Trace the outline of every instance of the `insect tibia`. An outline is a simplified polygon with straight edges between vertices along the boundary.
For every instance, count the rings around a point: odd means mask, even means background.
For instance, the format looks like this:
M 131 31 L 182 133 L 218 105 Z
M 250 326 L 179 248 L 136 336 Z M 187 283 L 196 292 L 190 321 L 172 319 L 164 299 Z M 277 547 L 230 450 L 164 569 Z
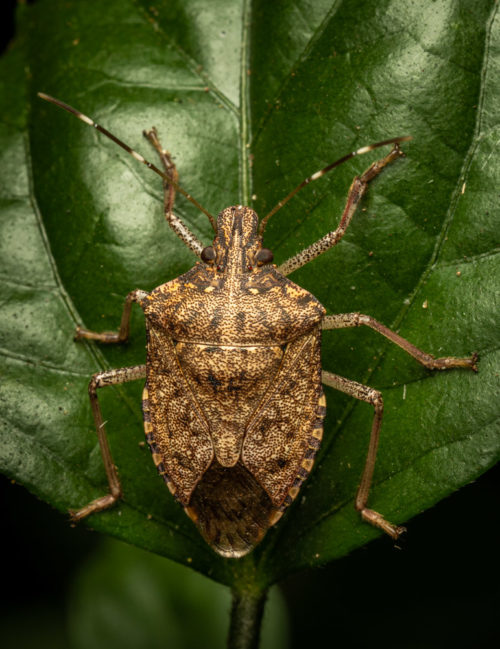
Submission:
M 275 206 L 261 221 L 258 233 L 262 236 L 269 219 L 303 188 L 311 182 L 317 180 L 336 167 L 356 156 L 367 153 L 377 148 L 391 144 L 395 145 L 393 147 L 394 158 L 403 155 L 399 148 L 400 143 L 411 140 L 413 136 L 402 136 L 389 139 L 365 146 L 347 154 L 308 177 L 304 180 L 288 194 L 285 198 L 278 202 Z
M 215 222 L 211 214 L 203 207 L 186 191 L 166 173 L 147 160 L 139 153 L 133 149 L 106 129 L 87 116 L 71 106 L 51 96 L 41 92 L 37 92 L 38 96 L 42 99 L 59 107 L 74 115 L 79 119 L 88 125 L 92 126 L 101 133 L 110 139 L 128 153 L 135 159 L 145 165 L 164 179 L 167 183 L 173 187 L 208 217 L 215 230 Z

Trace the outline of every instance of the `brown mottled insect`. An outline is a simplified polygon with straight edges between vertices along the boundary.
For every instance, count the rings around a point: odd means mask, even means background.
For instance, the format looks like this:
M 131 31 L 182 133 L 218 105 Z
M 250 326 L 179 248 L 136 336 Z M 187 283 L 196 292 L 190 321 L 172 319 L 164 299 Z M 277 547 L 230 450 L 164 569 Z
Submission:
M 477 354 L 469 358 L 433 358 L 369 316 L 353 313 L 326 316 L 324 306 L 311 294 L 285 277 L 336 244 L 342 238 L 369 183 L 386 165 L 402 155 L 399 144 L 410 137 L 395 138 L 356 150 L 304 180 L 260 222 L 254 210 L 241 205 L 224 208 L 215 221 L 212 216 L 178 185 L 178 175 L 169 154 L 161 148 L 155 128 L 145 134 L 161 156 L 163 172 L 82 113 L 40 92 L 39 96 L 67 110 L 108 137 L 163 178 L 165 193 L 165 212 L 168 225 L 201 260 L 187 273 L 149 292 L 134 290 L 127 296 L 118 333 L 97 333 L 79 327 L 75 336 L 114 344 L 128 340 L 131 303 L 138 302 L 145 313 L 148 343 L 147 364 L 96 373 L 90 381 L 89 394 L 110 492 L 71 514 L 78 520 L 113 505 L 123 493 L 109 449 L 96 388 L 147 377 L 142 401 L 146 436 L 158 471 L 211 547 L 225 557 L 240 557 L 251 551 L 292 502 L 311 470 L 321 441 L 326 405 L 322 383 L 373 405 L 374 416 L 367 458 L 355 502 L 361 517 L 396 539 L 404 530 L 366 506 L 373 473 L 383 410 L 382 396 L 379 391 L 320 369 L 321 330 L 369 325 L 430 369 L 470 368 L 476 371 Z M 353 180 L 338 228 L 276 268 L 271 251 L 262 247 L 262 236 L 268 219 L 303 187 L 353 156 L 393 143 L 392 151 Z M 172 211 L 176 190 L 182 193 L 208 216 L 215 232 L 213 244 L 205 248 Z

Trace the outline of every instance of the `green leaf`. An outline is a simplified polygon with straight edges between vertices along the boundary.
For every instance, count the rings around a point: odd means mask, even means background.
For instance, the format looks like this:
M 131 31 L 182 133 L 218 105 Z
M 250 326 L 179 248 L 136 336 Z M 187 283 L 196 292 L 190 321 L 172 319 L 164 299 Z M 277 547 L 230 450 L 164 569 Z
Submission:
M 435 356 L 480 354 L 480 374 L 458 371 L 433 375 L 371 330 L 330 331 L 324 334 L 323 368 L 382 390 L 386 407 L 370 505 L 395 523 L 402 523 L 484 472 L 500 456 L 494 366 L 498 356 L 494 291 L 498 163 L 500 33 L 496 2 L 423 1 L 275 2 L 110 0 L 104 5 L 86 0 L 43 0 L 19 13 L 21 33 L 17 47 L 1 61 L 1 270 L 3 305 L 0 321 L 3 412 L 1 470 L 62 511 L 83 505 L 106 491 L 106 481 L 94 431 L 86 387 L 91 374 L 104 368 L 140 364 L 145 360 L 142 314 L 133 312 L 131 343 L 115 348 L 72 342 L 76 324 L 99 330 L 117 329 L 125 294 L 136 287 L 149 290 L 189 269 L 195 259 L 163 222 L 161 181 L 82 122 L 35 98 L 40 90 L 74 105 L 153 160 L 155 156 L 141 136 L 142 129 L 157 125 L 162 141 L 175 157 L 181 184 L 214 214 L 231 204 L 249 201 L 262 216 L 306 176 L 360 145 L 410 133 L 415 140 L 403 146 L 407 156 L 378 177 L 340 245 L 292 275 L 292 279 L 315 294 L 331 313 L 360 311 L 371 315 Z M 373 409 L 327 389 L 328 411 L 323 446 L 312 475 L 286 516 L 246 560 L 223 560 L 210 550 L 160 480 L 143 442 L 140 406 L 140 384 L 100 391 L 101 402 L 124 491 L 121 505 L 88 519 L 91 527 L 191 566 L 223 584 L 271 583 L 302 567 L 323 564 L 352 550 L 378 534 L 354 512 L 353 501 L 367 448 Z M 377 152 L 351 161 L 305 189 L 269 222 L 265 242 L 279 263 L 337 226 L 351 180 L 382 153 Z M 209 243 L 212 231 L 206 217 L 179 196 L 175 209 L 199 238 Z

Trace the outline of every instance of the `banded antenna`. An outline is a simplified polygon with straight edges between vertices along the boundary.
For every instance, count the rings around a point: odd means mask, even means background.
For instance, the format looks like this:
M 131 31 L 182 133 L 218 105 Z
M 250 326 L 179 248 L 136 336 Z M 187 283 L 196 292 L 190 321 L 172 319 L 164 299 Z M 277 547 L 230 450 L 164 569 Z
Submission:
M 403 142 L 411 140 L 413 136 L 405 136 L 388 139 L 366 146 L 360 148 L 344 156 L 308 177 L 304 180 L 288 194 L 285 198 L 278 202 L 274 208 L 261 220 L 258 233 L 262 236 L 265 230 L 266 225 L 270 218 L 304 187 L 311 182 L 320 178 L 328 172 L 345 162 L 354 157 L 360 155 L 367 153 L 377 148 L 391 144 L 398 145 Z
M 42 99 L 54 104 L 72 114 L 88 125 L 92 126 L 101 133 L 113 141 L 128 153 L 136 160 L 142 163 L 159 175 L 169 185 L 173 187 L 208 217 L 214 231 L 216 232 L 216 224 L 212 215 L 202 206 L 187 192 L 163 171 L 147 160 L 140 154 L 89 117 L 67 104 L 53 97 L 41 92 L 37 92 L 38 96 Z

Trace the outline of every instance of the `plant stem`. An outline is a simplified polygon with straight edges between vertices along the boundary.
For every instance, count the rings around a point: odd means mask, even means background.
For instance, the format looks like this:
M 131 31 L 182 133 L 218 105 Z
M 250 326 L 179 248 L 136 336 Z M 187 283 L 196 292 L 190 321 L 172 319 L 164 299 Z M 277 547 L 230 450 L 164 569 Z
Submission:
M 258 649 L 261 625 L 267 593 L 267 589 L 260 590 L 232 590 L 233 599 L 232 604 L 230 626 L 228 640 L 228 649 Z

